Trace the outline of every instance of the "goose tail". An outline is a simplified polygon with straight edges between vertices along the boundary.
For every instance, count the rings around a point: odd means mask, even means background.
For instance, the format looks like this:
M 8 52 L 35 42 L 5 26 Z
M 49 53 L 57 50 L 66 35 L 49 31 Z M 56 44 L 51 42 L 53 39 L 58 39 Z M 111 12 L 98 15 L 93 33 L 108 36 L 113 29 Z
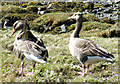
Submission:
M 102 57 L 108 61 L 113 61 L 113 58 L 116 58 L 111 54 L 107 54 L 110 56 L 108 57 Z
M 112 63 L 113 59 L 111 58 L 104 58 L 108 61 L 111 61 Z
M 108 53 L 109 59 L 107 56 L 106 60 L 111 61 L 112 61 L 114 60 L 111 58 L 115 58 L 114 55 Z

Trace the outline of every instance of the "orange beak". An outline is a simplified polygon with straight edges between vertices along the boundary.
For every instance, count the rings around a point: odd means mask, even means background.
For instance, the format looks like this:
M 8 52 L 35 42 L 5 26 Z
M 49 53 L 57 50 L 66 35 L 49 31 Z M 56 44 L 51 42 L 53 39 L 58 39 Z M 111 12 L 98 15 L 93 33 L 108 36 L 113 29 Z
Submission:
M 11 36 L 17 31 L 13 28 L 13 32 L 12 32 Z

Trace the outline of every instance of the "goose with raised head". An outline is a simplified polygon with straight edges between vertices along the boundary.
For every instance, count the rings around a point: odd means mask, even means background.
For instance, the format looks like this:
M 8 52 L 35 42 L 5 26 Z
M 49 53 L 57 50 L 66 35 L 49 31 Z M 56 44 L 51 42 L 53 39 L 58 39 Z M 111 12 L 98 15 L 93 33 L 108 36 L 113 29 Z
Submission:
M 76 26 L 72 33 L 70 37 L 69 45 L 69 49 L 72 56 L 74 57 L 79 61 L 80 61 L 81 64 L 82 62 L 83 71 L 82 75 L 84 76 L 88 73 L 89 65 L 95 63 L 102 61 L 112 61 L 114 57 L 113 55 L 108 53 L 107 51 L 96 44 L 91 40 L 80 38 L 79 37 L 79 33 L 82 27 L 82 14 L 80 12 L 76 12 L 78 13 L 75 13 L 70 17 L 67 19 L 75 19 L 76 21 Z M 87 73 L 85 73 L 85 63 L 87 66 Z
M 47 61 L 48 56 L 48 52 L 45 46 L 44 45 L 43 41 L 41 39 L 37 39 L 32 33 L 30 30 L 29 26 L 26 22 L 19 20 L 20 21 L 16 21 L 13 25 L 13 29 L 12 36 L 16 31 L 21 30 L 16 36 L 14 44 L 14 52 L 17 57 L 18 55 L 18 58 L 20 58 L 22 62 L 21 63 L 21 70 L 19 71 L 18 72 L 19 75 L 23 74 L 24 75 L 31 75 L 33 74 L 36 62 L 42 63 L 46 63 Z M 24 74 L 23 72 L 24 60 L 26 60 L 34 62 L 32 72 L 31 72 Z

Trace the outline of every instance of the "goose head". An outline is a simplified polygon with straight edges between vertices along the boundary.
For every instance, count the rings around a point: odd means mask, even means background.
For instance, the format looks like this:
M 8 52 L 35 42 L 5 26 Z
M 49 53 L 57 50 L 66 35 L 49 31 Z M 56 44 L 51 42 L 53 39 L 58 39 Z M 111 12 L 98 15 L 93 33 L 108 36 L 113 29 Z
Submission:
M 76 25 L 74 30 L 72 34 L 71 33 L 71 38 L 74 38 L 79 37 L 79 33 L 82 27 L 82 13 L 78 12 L 75 13 L 70 17 L 67 19 L 72 19 L 76 20 Z
M 16 31 L 21 30 L 23 31 L 30 30 L 29 26 L 26 22 L 19 20 L 20 21 L 16 21 L 13 25 L 13 29 L 12 36 Z
M 70 17 L 67 19 L 73 19 L 77 21 L 77 20 L 81 19 L 82 21 L 82 13 L 78 12 L 75 13 Z

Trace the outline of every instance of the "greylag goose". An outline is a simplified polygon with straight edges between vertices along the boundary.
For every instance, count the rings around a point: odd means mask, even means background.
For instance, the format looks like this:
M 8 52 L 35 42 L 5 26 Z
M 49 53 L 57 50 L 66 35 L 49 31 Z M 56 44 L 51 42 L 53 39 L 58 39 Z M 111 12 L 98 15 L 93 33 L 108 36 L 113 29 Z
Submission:
M 76 12 L 78 13 L 75 13 L 70 17 L 67 19 L 75 19 L 76 21 L 76 26 L 74 31 L 73 29 L 72 35 L 71 33 L 69 44 L 69 48 L 71 55 L 77 59 L 82 65 L 83 71 L 82 75 L 84 76 L 88 73 L 89 65 L 97 62 L 104 61 L 112 61 L 114 57 L 112 54 L 110 54 L 104 49 L 98 46 L 92 41 L 87 39 L 79 38 L 79 33 L 82 27 L 82 14 L 80 12 Z M 85 63 L 87 66 L 87 73 L 85 73 Z
M 45 63 L 47 62 L 48 52 L 45 46 L 44 45 L 43 41 L 40 39 L 39 41 L 31 32 L 29 26 L 26 22 L 19 20 L 20 21 L 16 21 L 13 25 L 13 29 L 12 36 L 16 31 L 21 30 L 16 36 L 16 38 L 14 44 L 14 52 L 17 57 L 18 55 L 18 58 L 20 58 L 22 62 L 21 63 L 21 70 L 19 71 L 18 72 L 19 75 L 23 74 L 24 75 L 31 75 L 33 74 L 36 62 Z M 31 72 L 24 74 L 23 73 L 24 59 L 26 59 L 26 60 L 34 62 L 32 72 Z

